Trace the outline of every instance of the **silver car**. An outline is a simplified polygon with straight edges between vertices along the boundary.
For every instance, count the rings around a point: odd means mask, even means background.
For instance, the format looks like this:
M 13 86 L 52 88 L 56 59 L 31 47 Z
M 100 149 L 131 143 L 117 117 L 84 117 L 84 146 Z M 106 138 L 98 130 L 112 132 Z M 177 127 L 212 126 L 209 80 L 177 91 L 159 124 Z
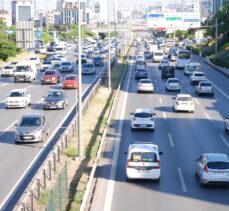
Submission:
M 211 82 L 206 80 L 207 81 L 200 81 L 197 87 L 196 88 L 196 95 L 198 95 L 202 94 L 214 96 L 214 88 Z
M 198 178 L 199 178 L 199 182 L 201 186 L 208 184 L 215 183 L 229 183 L 229 158 L 227 154 L 215 153 L 205 153 L 195 160 L 195 173 Z
M 85 63 L 87 64 L 83 64 L 82 70 L 82 74 L 96 74 L 96 72 L 95 65 L 92 63 Z
M 23 115 L 19 121 L 18 124 L 14 125 L 16 126 L 15 133 L 15 143 L 37 142 L 44 141 L 46 136 L 49 134 L 49 125 L 44 115 L 42 114 L 25 114 L 27 115 Z
M 140 80 L 137 85 L 137 92 L 149 92 L 153 93 L 154 91 L 154 85 L 151 80 L 152 79 L 140 79 Z
M 62 62 L 60 67 L 60 71 L 61 73 L 64 72 L 73 72 L 74 70 L 71 62 Z
M 181 89 L 181 84 L 179 79 L 177 78 L 170 78 L 168 79 L 167 80 L 167 81 L 165 85 L 165 89 L 169 91 L 180 91 Z

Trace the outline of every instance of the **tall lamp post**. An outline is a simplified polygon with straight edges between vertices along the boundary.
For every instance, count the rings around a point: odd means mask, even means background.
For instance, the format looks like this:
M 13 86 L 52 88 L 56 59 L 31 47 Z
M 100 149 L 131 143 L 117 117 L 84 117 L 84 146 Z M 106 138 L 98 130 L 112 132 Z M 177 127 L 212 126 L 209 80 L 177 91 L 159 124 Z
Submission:
M 215 21 L 215 54 L 217 54 L 218 48 L 218 18 L 216 18 Z
M 108 88 L 110 92 L 111 90 L 111 60 L 110 45 L 111 36 L 110 31 L 110 0 L 106 1 L 108 2 L 108 11 L 107 9 L 108 13 L 108 40 L 109 38 L 108 43 Z
M 81 23 L 80 6 L 80 0 L 78 0 L 78 145 L 79 157 L 82 158 L 83 158 L 83 147 L 82 130 L 82 76 L 81 71 L 82 73 L 81 66 Z M 76 108 L 77 110 L 77 105 Z

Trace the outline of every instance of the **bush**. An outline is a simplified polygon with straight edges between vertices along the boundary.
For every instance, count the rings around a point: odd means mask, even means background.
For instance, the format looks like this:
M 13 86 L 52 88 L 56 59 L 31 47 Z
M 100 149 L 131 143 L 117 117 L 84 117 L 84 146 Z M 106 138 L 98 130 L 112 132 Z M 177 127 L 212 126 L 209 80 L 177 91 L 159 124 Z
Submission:
M 4 61 L 5 61 L 9 58 L 8 57 L 12 56 L 16 56 L 16 53 L 17 51 L 15 43 L 11 42 L 7 40 L 2 40 L 0 43 L 0 59 Z
M 213 55 L 215 52 L 215 45 L 211 45 L 213 46 L 207 46 L 202 49 L 202 55 L 203 57 Z
M 195 54 L 199 55 L 201 51 L 201 50 L 200 46 L 192 45 L 188 46 L 185 48 Z
M 221 67 L 228 68 L 229 68 L 229 51 L 223 51 L 219 52 L 216 56 L 213 56 L 209 57 L 210 61 L 216 65 Z

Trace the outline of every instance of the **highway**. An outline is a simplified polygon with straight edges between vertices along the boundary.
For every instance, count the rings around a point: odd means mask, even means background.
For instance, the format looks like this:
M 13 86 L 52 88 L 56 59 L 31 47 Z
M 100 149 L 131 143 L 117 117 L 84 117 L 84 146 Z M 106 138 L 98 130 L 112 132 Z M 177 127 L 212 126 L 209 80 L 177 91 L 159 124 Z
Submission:
M 92 211 L 102 210 L 105 211 L 125 211 L 129 210 L 134 211 L 202 211 L 229 211 L 229 187 L 218 186 L 200 187 L 199 182 L 195 175 L 194 166 L 194 160 L 199 157 L 201 153 L 208 152 L 229 153 L 229 134 L 224 131 L 223 118 L 229 114 L 229 79 L 217 72 L 203 62 L 203 58 L 193 55 L 192 61 L 201 63 L 200 70 L 205 72 L 206 76 L 215 85 L 215 97 L 204 96 L 198 97 L 195 94 L 195 87 L 190 84 L 189 77 L 185 76 L 182 70 L 176 70 L 176 76 L 182 81 L 182 88 L 180 93 L 187 93 L 192 95 L 195 99 L 195 113 L 175 113 L 172 108 L 173 99 L 171 98 L 177 93 L 165 91 L 165 80 L 161 79 L 160 71 L 157 63 L 148 62 L 149 77 L 154 81 L 155 89 L 155 93 L 151 94 L 136 94 L 136 87 L 137 83 L 134 79 L 134 66 L 130 64 L 122 87 L 114 118 L 107 136 L 108 138 L 104 153 L 96 173 L 96 185 L 90 209 Z M 161 156 L 161 180 L 159 184 L 152 181 L 136 180 L 130 182 L 126 182 L 125 170 L 126 160 L 126 154 L 129 144 L 134 141 L 153 141 L 159 146 L 159 150 L 163 152 Z M 156 124 L 154 132 L 146 131 L 131 131 L 131 117 L 130 112 L 133 112 L 135 108 L 152 108 L 156 114 Z
M 37 79 L 31 83 L 14 83 L 12 78 L 0 78 L 0 87 L 1 91 L 0 102 L 0 151 L 0 178 L 1 182 L 0 195 L 0 209 L 10 194 L 14 191 L 16 187 L 40 152 L 44 150 L 57 130 L 62 124 L 65 117 L 69 115 L 76 103 L 76 90 L 65 90 L 69 98 L 69 106 L 64 110 L 53 110 L 43 111 L 42 107 L 43 96 L 46 96 L 49 90 L 54 89 L 61 89 L 61 83 L 54 85 L 40 85 L 40 79 L 41 75 L 39 72 Z M 50 133 L 45 142 L 19 145 L 15 145 L 14 140 L 14 133 L 15 125 L 22 115 L 35 112 L 44 113 L 50 126 Z M 32 103 L 31 107 L 19 109 L 5 109 L 4 103 L 6 96 L 11 92 L 9 91 L 16 88 L 26 88 L 31 92 Z M 86 75 L 82 77 L 82 86 L 83 91 L 87 88 L 104 67 L 96 67 L 97 75 Z M 74 73 L 77 73 L 77 68 L 73 54 L 73 52 L 69 52 L 67 56 L 67 61 L 73 62 L 75 69 Z M 61 78 L 63 79 L 66 74 L 62 73 Z

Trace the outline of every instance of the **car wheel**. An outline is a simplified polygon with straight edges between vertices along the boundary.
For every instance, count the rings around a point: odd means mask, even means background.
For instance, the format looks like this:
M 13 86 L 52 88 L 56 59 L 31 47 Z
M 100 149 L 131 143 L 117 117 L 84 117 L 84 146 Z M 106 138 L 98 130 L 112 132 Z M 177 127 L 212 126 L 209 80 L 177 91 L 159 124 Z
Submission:
M 127 176 L 125 180 L 127 181 L 125 182 L 130 182 L 131 181 Z
M 156 183 L 160 183 L 160 176 L 159 178 L 154 180 Z
M 199 179 L 199 183 L 201 187 L 204 187 L 205 185 L 202 181 L 201 176 Z

